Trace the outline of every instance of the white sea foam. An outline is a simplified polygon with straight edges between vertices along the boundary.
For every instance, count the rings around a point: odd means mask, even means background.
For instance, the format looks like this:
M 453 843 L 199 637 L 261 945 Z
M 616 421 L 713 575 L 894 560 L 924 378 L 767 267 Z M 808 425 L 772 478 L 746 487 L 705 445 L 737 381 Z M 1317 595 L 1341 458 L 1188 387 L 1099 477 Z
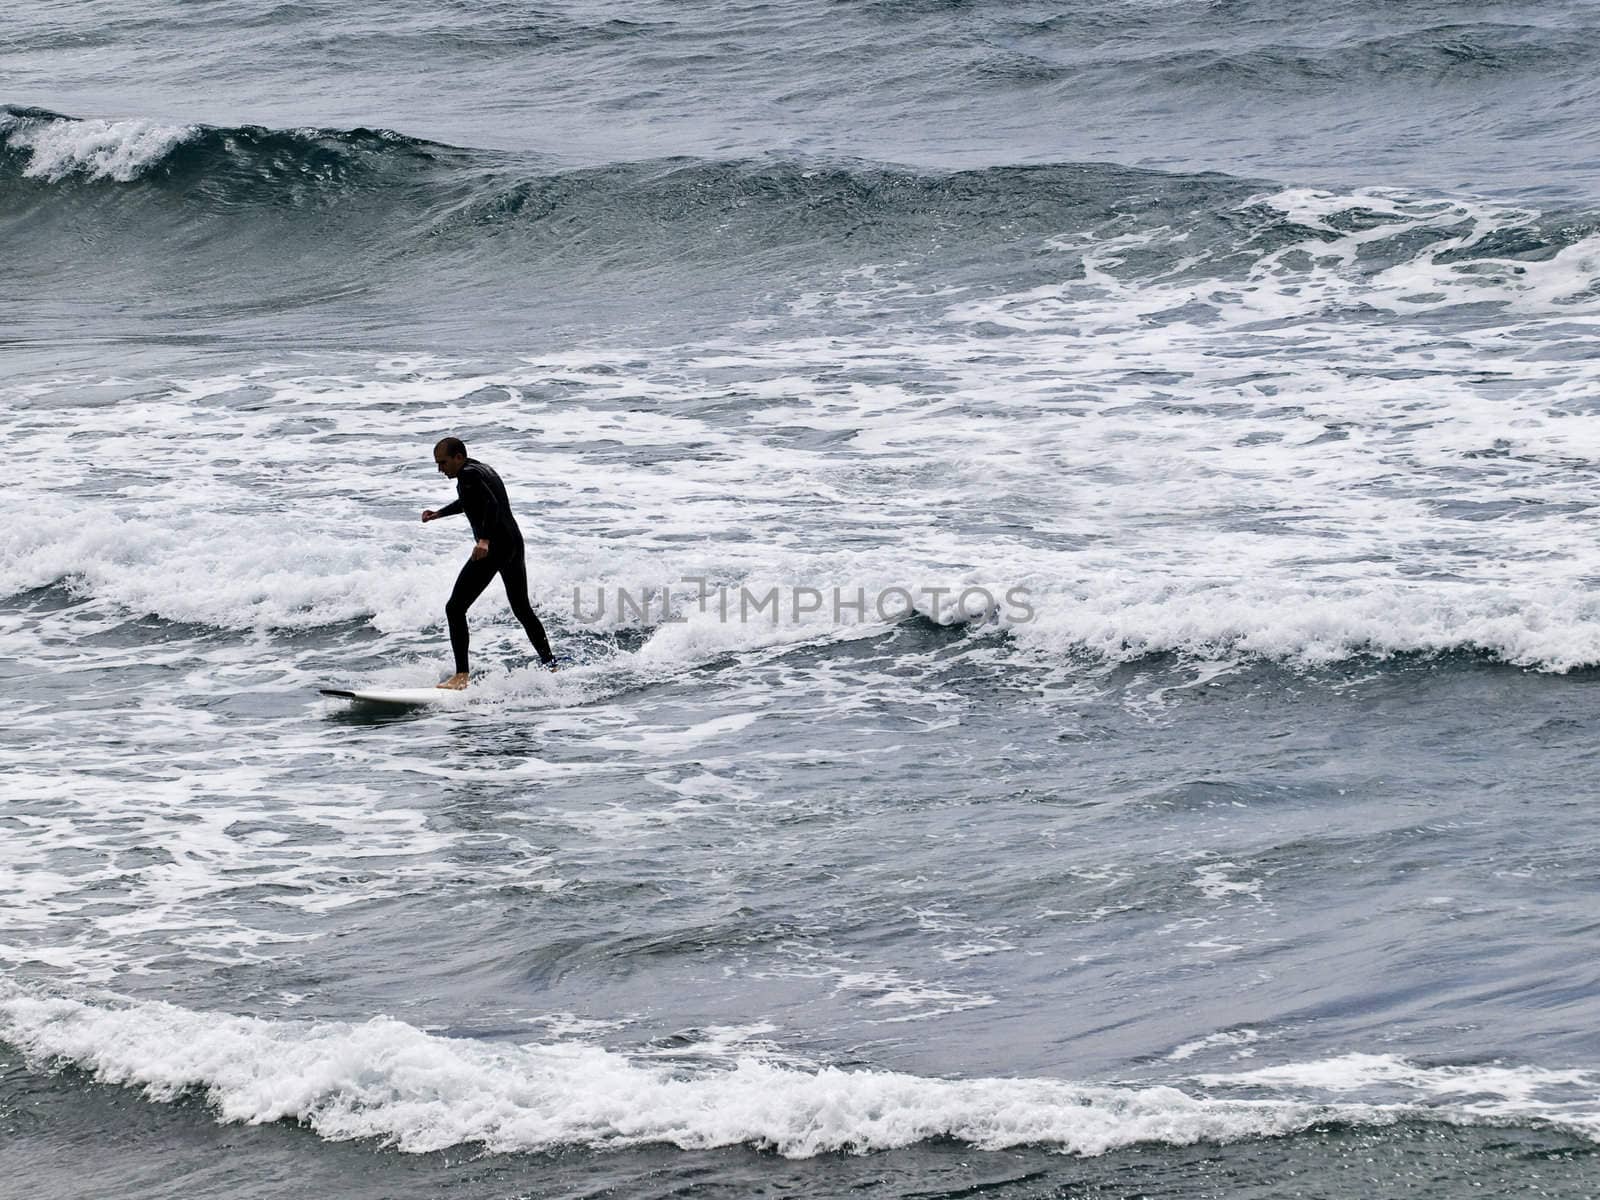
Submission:
M 382 1017 L 357 1025 L 282 1023 L 190 1012 L 160 1002 L 113 1008 L 17 997 L 4 1002 L 5 1035 L 34 1057 L 74 1062 L 108 1082 L 140 1086 L 151 1099 L 169 1099 L 189 1089 L 202 1092 L 224 1120 L 257 1123 L 294 1118 L 328 1139 L 376 1137 L 413 1152 L 479 1142 L 496 1151 L 531 1151 L 572 1144 L 616 1147 L 654 1142 L 697 1148 L 749 1143 L 799 1157 L 840 1150 L 869 1151 L 951 1136 L 991 1149 L 1034 1142 L 1089 1155 L 1140 1141 L 1226 1140 L 1291 1132 L 1327 1115 L 1318 1107 L 1200 1100 L 1170 1088 L 1098 1088 L 1038 1080 L 951 1081 L 872 1071 L 796 1070 L 747 1057 L 730 1070 L 680 1074 L 593 1046 L 574 1043 L 492 1045 L 432 1036 Z
M 1166 1056 L 1168 1061 L 1184 1061 L 1200 1053 L 1215 1049 L 1239 1047 L 1235 1052 L 1235 1057 L 1250 1057 L 1255 1051 L 1249 1048 L 1262 1037 L 1257 1030 L 1241 1029 L 1212 1034 L 1183 1044 L 1177 1047 Z
M 1593 247 L 1580 243 L 1539 264 L 1484 256 L 1488 237 L 1530 214 L 1481 202 L 1297 189 L 1255 197 L 1240 210 L 1291 218 L 1308 236 L 1261 254 L 1242 277 L 1195 270 L 1131 277 L 1128 256 L 1163 233 L 1056 243 L 1064 282 L 981 299 L 954 298 L 942 321 L 874 339 L 770 339 L 643 353 L 574 349 L 489 376 L 420 357 L 342 374 L 316 374 L 289 362 L 237 376 L 174 382 L 106 406 L 81 379 L 11 391 L 0 427 L 10 445 L 56 464 L 50 495 L 21 492 L 20 519 L 0 531 L 0 593 L 62 582 L 104 607 L 233 629 L 295 628 L 364 620 L 386 634 L 434 628 L 458 558 L 463 524 L 417 526 L 414 512 L 450 497 L 424 453 L 446 425 L 471 424 L 474 450 L 502 469 L 528 532 L 536 607 L 577 631 L 650 630 L 630 666 L 669 673 L 727 654 L 782 648 L 887 628 L 876 611 L 743 612 L 739 600 L 809 587 L 848 598 L 905 586 L 932 621 L 1000 629 L 1048 660 L 1087 653 L 1113 662 L 1165 651 L 1223 663 L 1246 655 L 1314 665 L 1362 654 L 1482 651 L 1517 664 L 1560 672 L 1600 660 L 1600 559 L 1587 514 L 1600 474 L 1600 426 L 1588 399 L 1600 377 L 1590 359 L 1566 351 L 1600 326 Z M 640 620 L 614 605 L 592 622 L 593 596 L 665 591 L 678 621 Z M 955 609 L 965 587 L 1025 592 L 1031 615 L 1009 604 L 973 621 Z M 696 603 L 694 576 L 731 590 L 733 615 Z M 1419 230 L 1435 239 L 1387 266 L 1368 261 Z M 186 472 L 181 490 L 159 468 L 182 430 Z M 493 591 L 478 611 L 504 625 L 503 603 Z
M 503 430 L 485 451 L 511 480 L 529 532 L 537 606 L 602 632 L 638 623 L 614 611 L 592 624 L 571 596 L 668 588 L 681 623 L 660 625 L 640 656 L 668 666 L 880 624 L 874 612 L 738 619 L 739 587 L 756 596 L 804 585 L 871 597 L 890 587 L 950 589 L 924 612 L 948 623 L 960 588 L 1027 589 L 1033 620 L 1002 608 L 997 623 L 1044 653 L 1087 651 L 1118 660 L 1166 650 L 1211 659 L 1242 654 L 1316 662 L 1357 654 L 1482 649 L 1513 662 L 1559 670 L 1600 659 L 1600 607 L 1588 582 L 1600 567 L 1579 513 L 1600 448 L 1590 421 L 1551 415 L 1550 402 L 1574 394 L 1571 364 L 1515 364 L 1517 388 L 1491 402 L 1449 371 L 1425 393 L 1384 379 L 1344 377 L 1324 362 L 1273 386 L 1240 385 L 1233 368 L 1195 361 L 1183 404 L 1128 399 L 1109 375 L 1171 366 L 1190 352 L 1180 336 L 1163 347 L 1103 345 L 1065 381 L 1022 364 L 1010 379 L 964 363 L 966 343 L 846 351 L 805 345 L 747 355 L 746 367 L 773 377 L 728 393 L 783 393 L 733 431 L 710 418 L 583 417 L 572 406 L 508 400 L 485 380 L 406 371 L 389 378 L 208 380 L 81 420 L 72 444 L 61 441 L 53 403 L 31 414 L 26 397 L 6 432 L 81 477 L 77 497 L 52 494 L 49 510 L 0 531 L 0 588 L 13 592 L 58 581 L 125 610 L 231 628 L 294 627 L 368 618 L 380 631 L 435 625 L 459 552 L 450 527 L 414 527 L 410 512 L 449 495 L 414 452 L 438 432 L 437 404 L 448 395 L 473 394 L 477 419 Z M 889 386 L 835 390 L 790 374 L 799 358 L 817 371 L 940 368 L 971 407 L 955 410 Z M 283 442 L 285 421 L 328 433 L 356 430 L 375 403 L 392 412 L 395 430 L 361 449 L 341 441 L 336 489 Z M 583 382 L 594 405 L 639 384 L 593 356 L 530 366 L 521 386 Z M 694 443 L 698 457 L 649 476 L 592 448 L 612 437 L 635 447 Z M 191 470 L 178 496 L 148 466 L 183 423 L 221 439 L 190 436 Z M 709 355 L 649 384 L 661 404 L 689 411 L 701 398 L 695 372 L 726 364 Z M 773 429 L 853 431 L 852 450 L 795 451 L 766 444 Z M 697 605 L 689 576 L 705 576 L 735 589 L 732 619 Z M 213 398 L 245 383 L 271 390 L 274 402 L 231 411 Z M 1492 522 L 1439 511 L 1450 504 L 1510 506 Z M 96 496 L 92 479 L 121 469 L 131 480 Z M 1517 452 L 1475 465 L 1512 434 Z M 1016 513 L 994 528 L 991 509 Z
M 247 763 L 184 761 L 195 741 L 216 738 L 203 722 L 158 703 L 152 711 L 123 712 L 118 727 L 142 747 L 140 756 L 120 755 L 117 780 L 89 771 L 14 773 L 3 789 L 14 815 L 0 826 L 0 857 L 11 867 L 10 884 L 0 899 L 0 963 L 98 983 L 154 971 L 177 960 L 235 964 L 276 959 L 343 926 L 347 909 L 355 911 L 421 890 L 443 895 L 454 886 L 484 893 L 509 884 L 524 890 L 556 891 L 563 885 L 548 856 L 516 831 L 440 831 L 425 812 L 396 803 L 380 789 L 354 780 L 309 789 L 295 785 L 305 759 L 291 746 L 276 757 L 260 746 Z M 472 878 L 463 881 L 452 855 L 475 850 Z M 22 717 L 15 731 L 32 737 L 38 718 Z M 357 747 L 342 751 L 352 765 L 362 757 Z M 535 762 L 524 769 L 560 776 Z M 181 774 L 168 769 L 170 763 L 186 763 Z
M 1436 1119 L 1493 1124 L 1545 1124 L 1600 1141 L 1600 1072 L 1587 1069 L 1550 1068 L 1497 1062 L 1431 1066 L 1416 1063 L 1395 1055 L 1355 1053 L 1322 1060 L 1286 1063 L 1239 1072 L 1197 1075 L 1194 1081 L 1206 1087 L 1297 1095 L 1309 1100 L 1356 1096 L 1375 1103 L 1417 1105 Z
M 1196 867 L 1197 877 L 1188 885 L 1198 889 L 1210 900 L 1225 900 L 1234 896 L 1245 896 L 1260 901 L 1262 881 L 1258 879 L 1229 879 L 1229 873 L 1239 870 L 1236 864 L 1229 862 L 1218 862 Z
M 987 1007 L 997 1003 L 994 995 L 922 979 L 892 968 L 869 967 L 856 956 L 803 938 L 792 938 L 776 946 L 771 960 L 741 968 L 741 973 L 753 979 L 813 979 L 830 983 L 833 995 L 861 1002 L 871 1015 L 866 1018 L 871 1023 L 904 1024 Z
M 666 1064 L 575 1041 L 511 1044 L 434 1036 L 386 1016 L 356 1024 L 275 1021 L 186 1010 L 163 1002 L 111 1004 L 12 994 L 0 1001 L 0 1033 L 36 1061 L 73 1063 L 109 1083 L 139 1087 L 153 1101 L 199 1092 L 224 1121 L 258 1123 L 292 1119 L 328 1139 L 376 1138 L 413 1153 L 475 1143 L 503 1153 L 571 1146 L 620 1147 L 657 1142 L 693 1149 L 749 1143 L 795 1157 L 840 1151 L 869 1152 L 950 1136 L 987 1150 L 1031 1144 L 1090 1156 L 1143 1141 L 1178 1145 L 1284 1135 L 1331 1120 L 1384 1125 L 1405 1117 L 1462 1123 L 1524 1121 L 1600 1138 L 1592 1075 L 1525 1068 L 1420 1068 L 1390 1061 L 1376 1075 L 1387 1084 L 1403 1079 L 1408 1094 L 1394 1103 L 1322 1102 L 1288 1097 L 1230 1099 L 1161 1086 L 1110 1086 L 1021 1078 L 950 1079 L 777 1063 L 752 1050 L 721 1066 Z M 1295 1067 L 1203 1079 L 1222 1088 L 1298 1082 Z M 1303 1068 L 1317 1086 L 1356 1087 L 1374 1073 L 1359 1063 L 1351 1072 Z M 1546 1098 L 1551 1088 L 1588 1088 L 1585 1100 Z M 736 1041 L 751 1047 L 747 1030 Z
M 55 181 L 77 173 L 89 178 L 127 182 L 133 180 L 194 134 L 196 127 L 165 125 L 146 120 L 130 119 L 121 120 L 14 117 L 0 117 L 0 132 L 7 142 L 30 152 L 25 175 Z

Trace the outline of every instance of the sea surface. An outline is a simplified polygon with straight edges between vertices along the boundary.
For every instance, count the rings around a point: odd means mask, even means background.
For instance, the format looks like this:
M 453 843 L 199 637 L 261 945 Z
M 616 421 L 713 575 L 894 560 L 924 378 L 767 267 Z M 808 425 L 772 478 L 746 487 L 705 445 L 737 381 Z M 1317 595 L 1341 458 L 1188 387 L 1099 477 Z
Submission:
M 1594 1197 L 1600 1185 L 1600 9 L 1586 2 L 1181 0 L 430 3 L 21 0 L 0 26 L 0 680 L 0 1195 L 19 1198 L 550 1197 Z M 319 687 L 425 687 L 451 671 L 442 606 L 472 540 L 465 521 L 418 521 L 454 496 L 431 451 L 448 434 L 502 474 L 526 537 L 533 600 L 566 666 L 546 674 L 494 586 L 472 612 L 474 682 L 460 705 L 406 712 L 348 705 Z

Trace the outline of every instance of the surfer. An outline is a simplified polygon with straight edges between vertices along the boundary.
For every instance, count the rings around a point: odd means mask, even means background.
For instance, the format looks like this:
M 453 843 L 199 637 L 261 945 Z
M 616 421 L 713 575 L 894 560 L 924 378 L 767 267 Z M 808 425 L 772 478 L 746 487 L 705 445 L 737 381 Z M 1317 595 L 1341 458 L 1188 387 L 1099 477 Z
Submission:
M 498 474 L 486 464 L 468 457 L 464 443 L 456 437 L 445 437 L 432 450 L 438 471 L 457 482 L 458 499 L 440 510 L 426 510 L 420 515 L 423 523 L 465 512 L 476 540 L 468 562 L 464 564 L 445 609 L 455 663 L 455 674 L 437 686 L 458 691 L 468 686 L 468 638 L 467 612 L 497 572 L 501 577 L 511 609 L 527 633 L 543 665 L 555 671 L 554 659 L 544 629 L 529 603 L 523 538 L 510 508 L 505 488 Z

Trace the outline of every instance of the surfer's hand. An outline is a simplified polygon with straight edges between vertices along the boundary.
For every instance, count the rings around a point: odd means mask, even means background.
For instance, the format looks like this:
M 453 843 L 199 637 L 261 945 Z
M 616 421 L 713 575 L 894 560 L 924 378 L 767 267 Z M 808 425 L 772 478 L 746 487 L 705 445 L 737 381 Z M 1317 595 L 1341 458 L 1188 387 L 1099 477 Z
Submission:
M 421 515 L 421 519 L 423 523 L 431 522 L 436 516 L 436 512 L 433 510 L 424 510 Z
M 489 552 L 489 544 L 487 539 L 479 539 L 475 544 L 470 558 L 475 561 L 485 558 Z

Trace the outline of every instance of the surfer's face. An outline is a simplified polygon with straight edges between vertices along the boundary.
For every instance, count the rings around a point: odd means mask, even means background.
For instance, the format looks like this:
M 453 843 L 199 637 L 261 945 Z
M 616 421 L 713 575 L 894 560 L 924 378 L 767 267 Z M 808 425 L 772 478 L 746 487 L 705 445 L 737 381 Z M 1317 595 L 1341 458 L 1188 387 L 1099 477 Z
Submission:
M 448 478 L 455 479 L 466 461 L 466 455 L 449 455 L 442 451 L 435 450 L 434 459 L 438 470 Z

